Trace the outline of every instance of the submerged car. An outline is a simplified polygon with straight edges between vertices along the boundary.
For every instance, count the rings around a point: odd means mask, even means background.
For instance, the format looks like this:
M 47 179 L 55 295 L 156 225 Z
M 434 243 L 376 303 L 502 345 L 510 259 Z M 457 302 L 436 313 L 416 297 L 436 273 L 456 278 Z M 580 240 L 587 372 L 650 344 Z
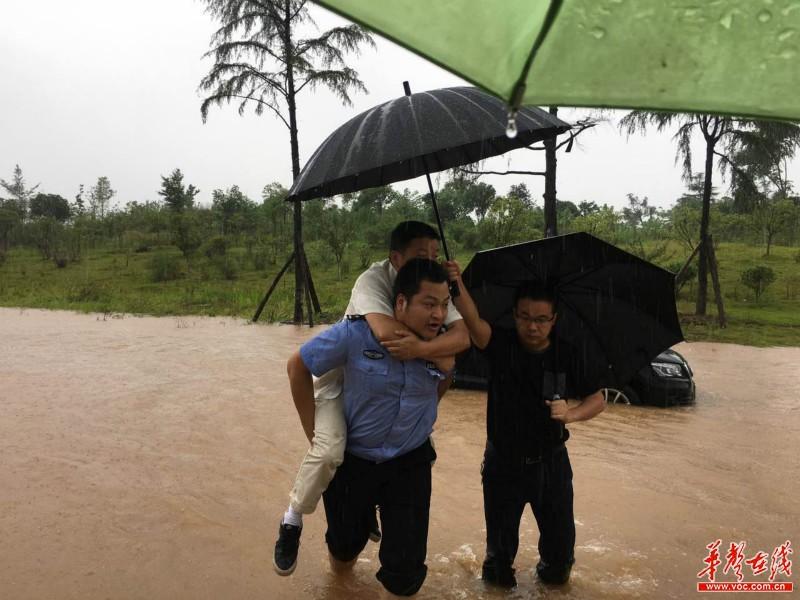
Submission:
M 615 404 L 648 405 L 663 407 L 694 404 L 696 389 L 691 368 L 683 356 L 674 350 L 669 349 L 661 353 L 647 366 L 638 371 L 632 380 L 620 389 L 605 388 L 606 402 Z M 474 347 L 457 358 L 454 387 L 465 389 L 487 390 L 488 367 L 481 354 Z

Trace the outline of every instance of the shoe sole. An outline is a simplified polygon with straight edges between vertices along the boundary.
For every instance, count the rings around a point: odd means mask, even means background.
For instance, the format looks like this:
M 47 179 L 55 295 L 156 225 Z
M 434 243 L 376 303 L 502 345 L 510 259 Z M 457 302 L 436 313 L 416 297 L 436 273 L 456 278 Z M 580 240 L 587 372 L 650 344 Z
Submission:
M 297 565 L 297 561 L 294 562 L 289 569 L 281 569 L 273 559 L 273 565 L 274 569 L 278 575 L 283 576 L 288 576 L 292 574 L 295 570 Z

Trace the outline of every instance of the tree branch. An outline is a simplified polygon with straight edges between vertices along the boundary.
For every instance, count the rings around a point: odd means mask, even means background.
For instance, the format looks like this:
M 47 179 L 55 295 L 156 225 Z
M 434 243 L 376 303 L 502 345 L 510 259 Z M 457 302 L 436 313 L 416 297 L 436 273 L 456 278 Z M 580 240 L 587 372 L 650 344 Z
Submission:
M 482 171 L 466 169 L 462 167 L 457 169 L 458 172 L 469 174 L 486 175 L 509 175 L 511 174 L 524 175 L 545 176 L 545 172 L 524 171 L 512 170 L 507 171 L 503 172 L 493 171 Z

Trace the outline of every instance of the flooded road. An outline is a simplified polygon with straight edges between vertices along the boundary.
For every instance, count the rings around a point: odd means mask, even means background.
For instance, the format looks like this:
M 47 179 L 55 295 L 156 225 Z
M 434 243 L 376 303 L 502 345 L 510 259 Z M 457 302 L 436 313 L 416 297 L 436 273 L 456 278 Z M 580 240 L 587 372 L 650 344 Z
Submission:
M 0 598 L 153 599 L 325 598 L 384 597 L 376 578 L 377 546 L 370 543 L 350 578 L 340 579 L 329 571 L 324 544 L 324 512 L 306 517 L 298 567 L 293 576 L 281 579 L 272 570 L 271 559 L 278 523 L 306 444 L 289 394 L 284 362 L 299 344 L 321 329 L 249 324 L 228 318 L 106 316 L 0 308 Z M 435 435 L 439 459 L 435 465 L 428 551 L 429 574 L 418 598 L 684 598 L 694 594 L 707 544 L 721 537 L 723 559 L 728 542 L 746 540 L 748 559 L 758 548 L 769 553 L 786 539 L 800 545 L 800 348 L 765 349 L 695 342 L 677 347 L 694 369 L 699 394 L 696 407 L 667 409 L 613 406 L 591 422 L 572 425 L 569 447 L 575 473 L 576 563 L 570 585 L 561 590 L 548 590 L 535 581 L 537 531 L 530 511 L 525 514 L 517 563 L 519 587 L 510 593 L 487 590 L 479 579 L 485 536 L 479 470 L 485 435 L 483 393 L 453 391 L 442 402 Z M 745 580 L 766 581 L 766 575 Z

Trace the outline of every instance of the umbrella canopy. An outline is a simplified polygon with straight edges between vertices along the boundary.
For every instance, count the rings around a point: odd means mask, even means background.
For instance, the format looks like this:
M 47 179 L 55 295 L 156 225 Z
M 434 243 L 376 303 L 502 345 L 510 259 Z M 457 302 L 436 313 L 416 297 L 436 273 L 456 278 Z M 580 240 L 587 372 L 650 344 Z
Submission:
M 520 111 L 517 120 L 517 135 L 513 139 L 505 135 L 508 121 L 506 107 L 497 98 L 471 87 L 453 87 L 412 94 L 379 105 L 356 116 L 333 132 L 312 155 L 296 179 L 286 200 L 304 200 L 335 195 L 388 184 L 475 162 L 552 137 L 569 130 L 568 124 L 537 108 L 526 108 Z
M 718 0 L 687 3 L 681 0 L 506 0 L 490 2 L 483 0 L 439 0 L 430 3 L 413 0 L 315 0 L 322 5 L 377 32 L 516 106 L 527 104 L 632 108 L 724 114 L 800 120 L 800 67 L 800 4 L 795 0 Z
M 476 254 L 463 273 L 463 280 L 474 300 L 482 317 L 493 326 L 514 328 L 512 311 L 514 290 L 522 283 L 532 281 L 554 286 L 558 297 L 556 335 L 583 351 L 585 363 L 610 371 L 604 378 L 608 385 L 622 385 L 660 353 L 683 339 L 674 298 L 674 274 L 586 233 L 575 233 L 480 252 Z

